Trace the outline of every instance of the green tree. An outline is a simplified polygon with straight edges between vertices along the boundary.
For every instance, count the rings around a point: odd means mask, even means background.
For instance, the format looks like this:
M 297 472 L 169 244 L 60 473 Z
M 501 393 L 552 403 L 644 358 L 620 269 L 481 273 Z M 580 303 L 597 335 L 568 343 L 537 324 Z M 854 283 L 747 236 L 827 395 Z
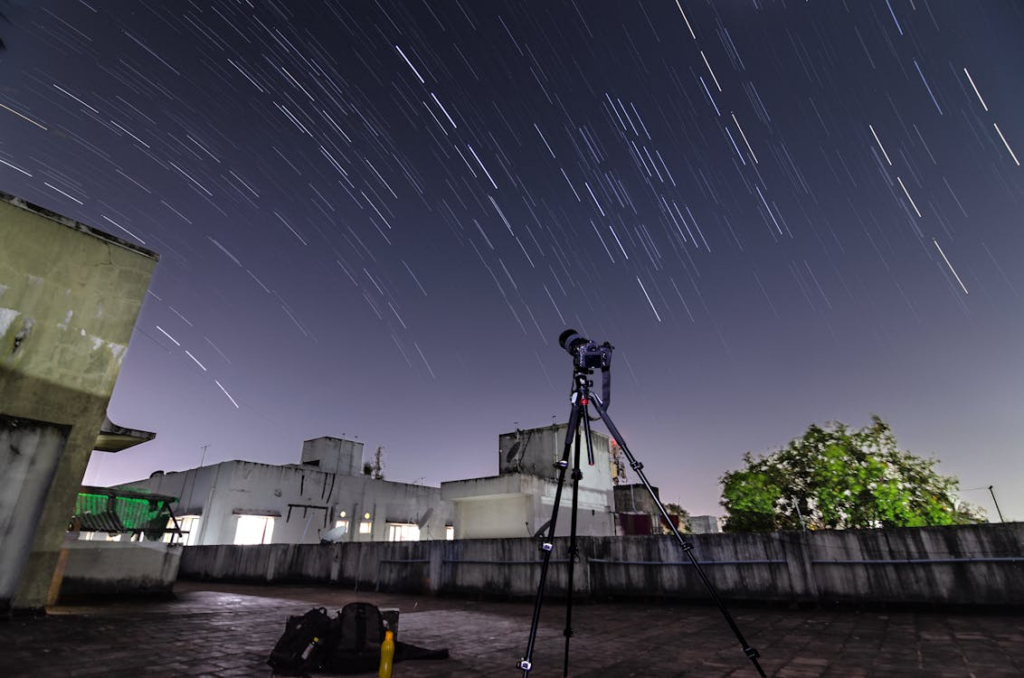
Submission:
M 721 505 L 727 510 L 726 531 L 756 531 L 927 526 L 984 522 L 983 510 L 957 500 L 958 479 L 941 475 L 934 470 L 937 459 L 925 459 L 899 449 L 890 426 L 877 416 L 872 416 L 872 423 L 859 430 L 852 430 L 843 423 L 834 422 L 822 427 L 811 425 L 803 436 L 792 441 L 779 451 L 755 458 L 748 451 L 744 456 L 745 468 L 728 472 L 720 479 L 723 489 Z

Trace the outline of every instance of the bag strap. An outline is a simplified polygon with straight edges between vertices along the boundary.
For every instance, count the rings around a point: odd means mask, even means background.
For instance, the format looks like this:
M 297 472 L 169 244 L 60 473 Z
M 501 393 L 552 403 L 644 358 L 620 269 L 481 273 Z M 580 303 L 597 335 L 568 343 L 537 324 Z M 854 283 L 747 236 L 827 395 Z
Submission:
M 365 606 L 360 604 L 357 608 L 356 627 L 356 650 L 360 652 L 365 648 L 366 642 L 366 633 L 367 615 Z

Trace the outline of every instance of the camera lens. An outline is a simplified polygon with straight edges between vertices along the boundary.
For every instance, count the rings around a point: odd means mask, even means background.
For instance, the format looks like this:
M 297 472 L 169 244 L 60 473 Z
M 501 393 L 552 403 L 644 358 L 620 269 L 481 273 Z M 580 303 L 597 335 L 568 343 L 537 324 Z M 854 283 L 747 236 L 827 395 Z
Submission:
M 580 335 L 575 329 L 566 329 L 559 337 L 559 345 L 564 349 L 571 354 L 581 345 L 588 343 L 588 340 Z

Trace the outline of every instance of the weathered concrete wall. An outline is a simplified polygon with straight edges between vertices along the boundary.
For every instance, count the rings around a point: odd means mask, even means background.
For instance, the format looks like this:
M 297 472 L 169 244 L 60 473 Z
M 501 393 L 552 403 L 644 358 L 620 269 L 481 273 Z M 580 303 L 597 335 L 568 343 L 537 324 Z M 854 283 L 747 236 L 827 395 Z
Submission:
M 568 423 L 499 434 L 499 474 L 523 473 L 546 479 L 554 478 L 557 473 L 553 465 L 562 458 L 568 427 Z M 581 440 L 580 458 L 583 477 L 580 482 L 581 488 L 607 492 L 613 488 L 609 437 L 599 431 L 593 431 L 591 438 L 595 466 L 588 465 L 588 455 L 585 441 Z M 576 452 L 575 437 L 570 446 L 570 466 Z
M 660 511 L 651 494 L 640 482 L 627 485 L 618 485 L 613 487 L 615 511 L 621 513 L 643 513 L 655 515 L 660 515 Z M 660 500 L 660 493 L 655 486 L 654 490 Z
M 24 536 L 0 531 L 0 553 L 17 549 L 18 555 L 0 564 L 4 571 L 0 600 L 0 611 L 10 607 L 34 608 L 44 606 L 61 545 L 88 460 L 105 417 L 107 406 L 157 258 L 153 253 L 0 192 L 0 413 L 13 420 L 30 420 L 53 427 L 70 427 L 64 447 L 53 468 L 41 463 L 31 465 L 26 474 L 14 471 L 15 458 L 0 459 L 0 493 L 18 497 L 15 516 L 0 517 L 0 522 L 31 533 L 30 546 L 26 547 Z M 3 511 L 12 510 L 6 502 Z
M 71 541 L 64 544 L 69 554 L 60 591 L 61 600 L 73 597 L 118 596 L 148 594 L 170 594 L 177 577 L 183 547 L 170 545 L 160 542 L 117 542 Z
M 557 424 L 551 426 L 518 431 L 499 435 L 499 475 L 447 482 L 441 484 L 441 498 L 455 505 L 455 535 L 457 539 L 481 539 L 530 536 L 545 528 L 551 517 L 559 472 L 556 463 L 562 459 L 569 424 Z M 581 438 L 580 445 L 581 476 L 578 486 L 578 517 L 577 534 L 595 536 L 615 535 L 612 475 L 608 436 L 594 431 L 592 437 L 594 465 L 588 465 L 586 446 Z M 568 518 L 557 523 L 556 536 L 568 535 L 570 530 Z M 570 497 L 572 493 L 571 471 L 566 472 L 563 496 Z M 570 470 L 576 453 L 576 441 L 574 436 L 570 441 Z
M 455 535 L 457 539 L 480 539 L 531 536 L 543 528 L 551 518 L 557 487 L 557 471 L 549 468 L 551 478 L 543 478 L 527 473 L 507 473 L 497 476 L 442 483 L 440 497 L 454 505 Z M 612 511 L 612 493 L 610 484 L 605 490 L 580 486 L 578 500 L 578 516 L 577 535 L 608 536 L 615 534 L 615 520 Z M 570 531 L 568 508 L 571 504 L 572 481 L 567 478 L 562 493 L 562 507 L 556 528 L 556 536 L 567 536 Z
M 1007 606 L 1024 605 L 1024 523 L 972 526 L 824 532 L 785 532 L 765 534 L 714 534 L 692 535 L 693 553 L 719 593 L 728 600 L 804 602 L 913 603 Z M 519 597 L 534 596 L 540 571 L 538 542 L 528 538 L 441 542 L 336 544 L 331 546 L 301 545 L 185 547 L 179 576 L 186 578 L 279 582 L 309 581 L 425 593 L 473 593 Z M 580 559 L 576 567 L 573 588 L 578 595 L 707 599 L 707 594 L 683 551 L 672 537 L 580 537 Z M 567 591 L 566 539 L 557 539 L 546 589 L 556 596 Z
M 10 417 L 0 414 L 0 488 L 0 592 L 0 597 L 10 598 L 17 589 L 24 566 L 28 559 L 37 524 L 44 508 L 46 493 L 55 475 L 71 427 Z
M 325 436 L 304 441 L 300 461 L 304 465 L 315 465 L 325 472 L 354 476 L 363 474 L 363 443 L 355 441 Z

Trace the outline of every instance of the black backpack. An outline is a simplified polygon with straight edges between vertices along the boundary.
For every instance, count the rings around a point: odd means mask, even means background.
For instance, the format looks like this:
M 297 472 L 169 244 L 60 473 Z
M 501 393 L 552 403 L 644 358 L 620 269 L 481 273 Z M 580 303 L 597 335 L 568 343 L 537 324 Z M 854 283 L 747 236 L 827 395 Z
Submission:
M 335 622 L 329 617 L 325 608 L 314 608 L 302 616 L 292 616 L 287 619 L 285 631 L 276 644 L 267 662 L 273 669 L 275 674 L 286 675 L 301 675 L 320 669 L 326 658 L 326 650 L 329 646 L 328 640 Z
M 362 602 L 356 602 L 345 605 L 334 620 L 328 656 L 324 659 L 324 669 L 329 672 L 344 674 L 361 673 L 374 670 L 379 667 L 381 647 L 385 634 L 385 625 L 383 616 L 374 604 Z

